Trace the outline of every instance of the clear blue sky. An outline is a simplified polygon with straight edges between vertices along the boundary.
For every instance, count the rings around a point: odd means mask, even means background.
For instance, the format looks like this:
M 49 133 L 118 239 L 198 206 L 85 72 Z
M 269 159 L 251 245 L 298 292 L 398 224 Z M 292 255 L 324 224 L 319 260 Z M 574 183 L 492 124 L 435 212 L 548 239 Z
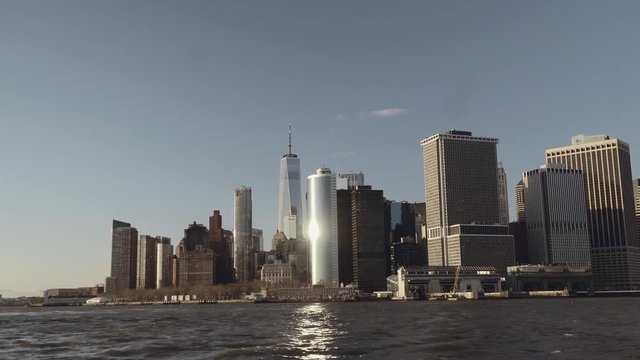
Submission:
M 568 144 L 572 134 L 603 132 L 630 142 L 635 177 L 640 169 L 640 22 L 640 2 L 632 1 L 197 1 L 4 1 L 0 5 L 0 295 L 40 294 L 44 288 L 86 286 L 102 282 L 109 272 L 111 218 L 129 221 L 143 234 L 170 236 L 174 244 L 180 240 L 184 228 L 194 220 L 204 224 L 213 209 L 222 210 L 224 228 L 232 229 L 233 188 L 242 185 L 253 186 L 254 227 L 264 229 L 267 245 L 276 227 L 279 158 L 286 151 L 287 122 L 294 121 L 294 151 L 300 155 L 303 175 L 324 164 L 337 171 L 362 170 L 368 183 L 383 190 L 391 200 L 423 201 L 420 138 L 451 128 L 470 130 L 478 135 L 500 137 L 499 156 L 508 173 L 510 197 L 521 172 L 544 163 L 544 148 Z

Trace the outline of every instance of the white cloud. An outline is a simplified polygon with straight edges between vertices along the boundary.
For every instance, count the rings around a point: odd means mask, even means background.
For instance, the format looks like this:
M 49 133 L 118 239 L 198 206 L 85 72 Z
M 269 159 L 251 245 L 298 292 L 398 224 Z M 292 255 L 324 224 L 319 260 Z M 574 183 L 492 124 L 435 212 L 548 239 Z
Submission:
M 337 121 L 341 121 L 345 119 L 346 119 L 346 115 L 343 114 L 339 114 L 335 116 L 334 120 Z
M 384 108 L 386 109 L 382 109 L 371 111 L 367 114 L 372 117 L 383 118 L 394 118 L 400 116 L 409 112 L 409 109 L 401 108 Z

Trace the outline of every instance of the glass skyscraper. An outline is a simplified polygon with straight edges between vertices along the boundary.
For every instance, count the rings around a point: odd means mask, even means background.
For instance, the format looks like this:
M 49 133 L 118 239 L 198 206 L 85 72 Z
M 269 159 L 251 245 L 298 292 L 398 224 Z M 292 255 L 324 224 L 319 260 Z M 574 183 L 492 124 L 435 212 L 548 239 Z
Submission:
M 338 242 L 336 178 L 329 168 L 321 168 L 308 177 L 308 213 L 309 225 L 311 281 L 312 285 L 320 284 L 337 285 L 339 280 L 338 271 Z
M 292 153 L 291 138 L 291 126 L 289 126 L 289 140 L 288 153 L 284 154 L 280 162 L 279 200 L 278 223 L 278 230 L 284 232 L 287 238 L 302 238 L 302 224 L 303 223 L 302 212 L 301 184 L 300 175 L 300 160 L 296 154 Z

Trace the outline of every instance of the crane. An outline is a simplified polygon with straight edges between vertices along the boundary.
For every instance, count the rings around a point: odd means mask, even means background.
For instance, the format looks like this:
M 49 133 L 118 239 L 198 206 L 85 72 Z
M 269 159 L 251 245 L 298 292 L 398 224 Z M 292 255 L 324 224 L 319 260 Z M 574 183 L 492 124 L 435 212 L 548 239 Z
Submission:
M 453 285 L 452 290 L 451 292 L 447 298 L 449 300 L 456 300 L 458 299 L 456 295 L 456 294 L 459 290 L 458 288 L 459 282 L 459 278 L 461 267 L 459 264 L 456 268 L 456 271 Z

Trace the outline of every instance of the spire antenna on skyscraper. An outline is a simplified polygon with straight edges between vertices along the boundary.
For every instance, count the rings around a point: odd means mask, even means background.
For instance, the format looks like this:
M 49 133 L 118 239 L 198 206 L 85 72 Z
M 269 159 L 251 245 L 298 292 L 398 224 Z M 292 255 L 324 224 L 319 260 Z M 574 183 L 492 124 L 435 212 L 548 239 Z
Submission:
M 288 133 L 288 143 L 289 155 L 293 154 L 292 153 L 292 137 L 291 122 L 289 122 Z

